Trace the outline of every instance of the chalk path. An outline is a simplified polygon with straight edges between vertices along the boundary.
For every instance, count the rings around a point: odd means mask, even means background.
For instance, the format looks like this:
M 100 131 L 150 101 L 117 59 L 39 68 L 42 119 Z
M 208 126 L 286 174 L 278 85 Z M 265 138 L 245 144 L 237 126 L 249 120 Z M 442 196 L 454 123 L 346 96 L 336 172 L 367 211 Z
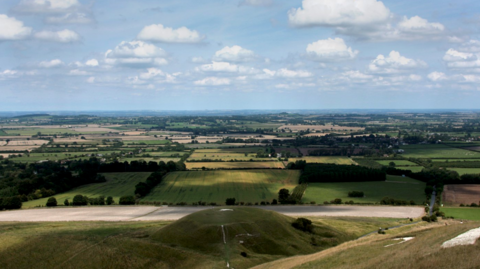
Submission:
M 96 207 L 82 207 L 50 208 L 32 209 L 8 211 L 0 212 L 0 222 L 33 222 L 56 221 L 152 221 L 177 220 L 192 213 L 211 208 L 207 206 L 203 207 L 165 207 L 143 206 L 98 206 Z M 258 208 L 275 211 L 290 216 L 337 216 L 370 217 L 405 218 L 414 218 L 421 217 L 424 213 L 423 207 L 379 206 L 258 206 Z M 214 207 L 220 209 L 223 207 Z

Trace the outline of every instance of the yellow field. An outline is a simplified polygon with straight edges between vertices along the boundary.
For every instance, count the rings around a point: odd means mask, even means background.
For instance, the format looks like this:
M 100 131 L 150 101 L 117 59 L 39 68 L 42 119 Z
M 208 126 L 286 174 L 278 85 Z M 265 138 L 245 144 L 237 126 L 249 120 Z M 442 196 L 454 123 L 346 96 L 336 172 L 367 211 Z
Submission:
M 289 158 L 287 163 L 292 162 L 294 162 L 298 160 L 304 160 L 308 163 L 327 163 L 338 164 L 347 165 L 356 164 L 351 158 L 338 156 L 332 156 L 334 157 L 326 156 L 304 156 L 306 157 L 298 158 Z

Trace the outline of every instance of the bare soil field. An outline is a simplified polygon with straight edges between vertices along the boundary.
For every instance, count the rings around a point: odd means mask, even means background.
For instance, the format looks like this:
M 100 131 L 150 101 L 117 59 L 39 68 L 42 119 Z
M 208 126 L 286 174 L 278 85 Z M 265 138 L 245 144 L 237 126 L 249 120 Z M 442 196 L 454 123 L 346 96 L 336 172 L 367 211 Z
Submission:
M 4 146 L 8 144 L 7 143 L 6 141 L 0 141 L 0 146 Z
M 71 221 L 147 221 L 170 220 L 177 220 L 192 213 L 211 208 L 213 207 L 164 207 L 142 206 L 100 206 L 96 207 L 66 207 L 58 208 L 17 210 L 0 212 L 0 222 L 16 222 Z M 257 208 L 273 211 L 290 216 L 342 216 L 365 217 L 406 218 L 416 218 L 421 217 L 424 213 L 423 207 L 405 207 L 397 206 L 393 207 L 383 206 L 261 206 Z
M 293 131 L 294 132 L 304 131 L 308 129 L 311 131 L 323 131 L 321 130 L 330 131 L 358 131 L 363 130 L 366 128 L 358 127 L 339 126 L 327 125 L 284 125 L 278 128 L 279 129 L 289 129 Z
M 474 203 L 478 204 L 480 201 L 480 185 L 468 184 L 463 185 L 445 185 L 444 190 L 442 196 L 443 203 L 451 205 L 468 204 Z

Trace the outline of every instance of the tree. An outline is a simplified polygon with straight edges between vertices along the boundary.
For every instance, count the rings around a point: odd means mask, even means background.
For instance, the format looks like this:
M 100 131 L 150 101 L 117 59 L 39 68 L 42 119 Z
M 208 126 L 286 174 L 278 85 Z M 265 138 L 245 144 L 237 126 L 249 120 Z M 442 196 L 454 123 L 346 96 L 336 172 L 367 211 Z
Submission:
M 391 167 L 395 167 L 396 166 L 395 162 L 390 162 L 389 165 Z
M 73 199 L 73 205 L 76 206 L 83 206 L 88 204 L 88 198 L 85 196 L 78 194 L 80 195 L 76 195 Z
M 106 204 L 109 205 L 115 204 L 114 203 L 114 201 L 112 196 L 108 196 L 106 200 Z
M 226 205 L 235 205 L 235 203 L 236 199 L 234 198 L 227 198 L 226 201 Z
M 311 233 L 313 232 L 313 228 L 312 221 L 308 219 L 304 218 L 297 218 L 292 224 L 293 227 L 302 231 Z
M 46 205 L 48 207 L 53 207 L 57 206 L 57 201 L 55 197 L 50 197 L 47 202 Z
M 64 204 L 65 206 L 69 206 L 69 202 L 68 199 L 65 199 Z
M 280 190 L 278 194 L 278 200 L 281 204 L 285 204 L 288 203 L 289 195 L 290 197 L 289 190 L 284 188 Z
M 135 204 L 135 200 L 134 196 L 122 196 L 121 198 L 120 196 L 119 204 L 122 205 L 133 205 Z

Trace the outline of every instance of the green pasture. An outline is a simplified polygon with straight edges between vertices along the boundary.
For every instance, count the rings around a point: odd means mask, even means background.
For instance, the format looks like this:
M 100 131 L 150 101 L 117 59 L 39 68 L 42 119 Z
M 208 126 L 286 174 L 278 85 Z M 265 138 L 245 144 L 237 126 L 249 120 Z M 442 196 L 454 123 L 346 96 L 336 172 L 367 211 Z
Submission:
M 395 166 L 418 166 L 418 164 L 411 162 L 407 160 L 377 160 L 376 162 L 380 164 L 388 167 L 391 162 L 395 163 Z
M 141 182 L 145 182 L 146 178 L 152 173 L 146 172 L 128 172 L 126 173 L 104 173 L 103 175 L 106 177 L 107 181 L 103 183 L 99 183 L 84 185 L 64 193 L 54 195 L 60 205 L 63 205 L 64 200 L 67 199 L 72 202 L 74 196 L 78 194 L 84 195 L 91 197 L 106 196 L 104 197 L 112 196 L 115 202 L 118 203 L 120 197 L 127 195 L 134 195 L 135 185 Z M 30 208 L 40 206 L 45 206 L 48 198 L 41 198 L 41 199 L 25 202 L 23 204 L 22 208 Z
M 297 185 L 300 172 L 292 170 L 248 170 L 226 171 L 199 171 L 177 172 L 171 173 L 165 178 L 161 184 L 142 200 L 145 201 L 156 201 L 177 203 L 182 202 L 191 203 L 201 201 L 209 203 L 214 202 L 221 204 L 225 204 L 226 198 L 234 197 L 239 202 L 252 203 L 264 201 L 272 202 L 272 199 L 278 199 L 278 191 L 283 188 L 292 190 Z
M 288 158 L 288 162 L 287 160 L 286 163 L 293 162 L 300 160 L 304 160 L 308 163 L 328 163 L 346 165 L 356 164 L 351 158 L 340 156 L 304 156 L 306 157 L 296 158 Z
M 356 203 L 379 203 L 383 197 L 388 197 L 400 200 L 404 200 L 408 201 L 413 200 L 417 204 L 423 203 L 425 199 L 424 191 L 425 187 L 425 183 L 413 179 L 409 179 L 399 176 L 392 176 L 388 175 L 386 182 L 364 182 L 330 183 L 310 183 L 303 197 L 302 201 L 306 203 L 313 201 L 317 203 L 321 203 L 339 198 L 344 202 L 352 200 Z M 347 196 L 349 191 L 363 191 L 366 197 L 362 198 L 352 198 Z
M 471 220 L 480 221 L 480 208 L 460 207 L 444 207 L 446 208 L 441 208 L 440 212 L 441 211 L 444 212 L 446 216 L 453 217 L 456 219 L 463 220 Z
M 394 167 L 397 169 L 404 170 L 409 170 L 415 173 L 420 172 L 425 168 L 422 166 L 418 166 L 418 165 L 416 166 L 398 166 Z
M 137 141 L 124 141 L 124 144 L 127 145 L 163 145 L 171 143 L 169 140 L 139 140 Z
M 195 154 L 205 154 L 212 153 L 210 154 L 217 153 L 233 154 L 238 153 L 252 153 L 256 154 L 259 150 L 263 150 L 266 148 L 262 147 L 240 147 L 236 148 L 231 148 L 211 149 L 199 149 L 195 150 Z
M 113 153 L 120 153 L 117 151 L 88 151 L 84 152 L 66 152 L 44 153 L 35 153 L 23 154 L 22 157 L 16 157 L 11 159 L 11 161 L 18 162 L 25 162 L 30 163 L 47 160 L 52 161 L 69 159 L 73 159 L 81 157 L 85 157 L 89 158 L 93 153 L 96 157 L 98 154 L 102 154 L 104 156 L 109 155 Z
M 456 171 L 460 176 L 466 174 L 480 174 L 480 168 L 447 168 L 447 170 Z
M 408 158 L 412 157 L 415 158 L 440 158 L 444 159 L 449 158 L 462 158 L 466 159 L 471 158 L 480 158 L 480 152 L 476 152 L 462 149 L 449 147 L 441 144 L 432 144 L 430 145 L 413 145 L 401 146 L 401 150 L 402 149 L 406 151 L 402 154 L 403 157 Z
M 160 157 L 133 157 L 131 158 L 119 158 L 118 162 L 124 162 L 126 161 L 130 163 L 130 162 L 135 161 L 143 161 L 147 162 L 147 163 L 151 161 L 155 162 L 159 163 L 158 162 L 162 161 L 166 163 L 170 161 L 176 162 L 180 161 L 180 158 L 176 158 Z

